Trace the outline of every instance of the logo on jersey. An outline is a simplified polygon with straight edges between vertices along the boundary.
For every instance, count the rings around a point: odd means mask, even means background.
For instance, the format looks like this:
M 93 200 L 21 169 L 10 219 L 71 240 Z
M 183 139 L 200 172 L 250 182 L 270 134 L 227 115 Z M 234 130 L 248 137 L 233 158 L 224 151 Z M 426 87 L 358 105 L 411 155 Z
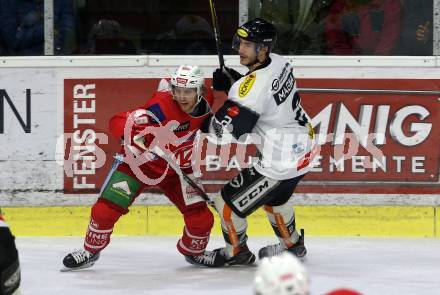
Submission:
M 292 73 L 290 72 L 287 78 L 283 84 L 278 91 L 273 94 L 273 96 L 277 105 L 279 105 L 283 103 L 291 93 L 294 87 L 295 80 Z
M 292 148 L 295 154 L 302 154 L 305 150 L 305 148 L 303 144 L 302 143 L 298 143 L 293 145 L 292 144 Z
M 239 90 L 239 97 L 243 98 L 245 96 L 248 94 L 251 88 L 254 83 L 256 78 L 256 74 L 253 73 L 253 74 L 248 75 L 240 85 Z
M 236 117 L 240 112 L 240 108 L 237 106 L 232 106 L 227 109 L 228 116 L 229 115 L 231 117 Z
M 112 184 L 112 188 L 115 189 L 123 191 L 128 195 L 131 195 L 132 193 L 129 186 L 127 181 L 121 181 L 123 182 L 119 182 Z
M 272 81 L 272 91 L 278 91 L 278 90 L 280 86 L 280 81 L 284 80 L 284 78 L 287 72 L 287 70 L 290 65 L 289 63 L 286 63 L 283 68 L 280 74 L 277 78 Z
M 243 38 L 249 37 L 248 36 L 248 34 L 244 29 L 240 28 L 237 30 L 237 35 Z
M 191 163 L 192 150 L 193 146 L 191 145 L 187 145 L 189 146 L 185 146 L 181 147 L 175 151 L 174 152 L 174 157 L 179 167 L 183 168 L 187 168 L 191 167 L 192 161 Z
M 272 81 L 272 89 L 273 91 L 277 91 L 279 89 L 280 83 L 278 79 L 276 79 Z
M 189 129 L 190 123 L 189 121 L 182 123 L 179 125 L 172 126 L 172 131 L 175 132 L 180 132 L 185 131 Z
M 315 133 L 313 127 L 311 123 L 306 123 L 306 125 L 308 129 L 308 135 L 310 139 L 314 139 L 315 137 Z

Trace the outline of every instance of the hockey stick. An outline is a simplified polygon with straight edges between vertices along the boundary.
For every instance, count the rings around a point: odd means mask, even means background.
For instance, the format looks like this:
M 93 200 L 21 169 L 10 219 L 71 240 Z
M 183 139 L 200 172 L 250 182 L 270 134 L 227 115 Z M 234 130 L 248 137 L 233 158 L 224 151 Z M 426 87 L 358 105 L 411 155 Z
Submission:
M 165 160 L 178 175 L 193 188 L 194 188 L 207 203 L 213 206 L 210 198 L 209 197 L 200 186 L 197 185 L 180 167 L 180 166 L 175 163 L 171 157 L 167 154 L 160 148 L 156 146 L 151 149 L 146 147 L 143 140 L 143 136 L 135 136 L 133 139 L 136 144 L 144 149 L 144 150 L 149 151 L 160 157 Z
M 180 166 L 175 163 L 171 157 L 158 147 L 157 146 L 153 148 L 153 153 L 165 160 L 171 167 L 171 168 L 175 170 L 177 174 L 187 182 L 190 186 L 196 190 L 199 194 L 209 205 L 214 206 L 212 203 L 211 199 L 209 197 L 200 186 L 193 181 L 180 167 Z
M 218 20 L 216 12 L 214 0 L 209 0 L 211 13 L 212 21 L 216 43 L 217 52 L 219 60 L 220 68 L 223 69 L 225 68 L 225 64 L 221 45 L 221 41 L 219 29 Z

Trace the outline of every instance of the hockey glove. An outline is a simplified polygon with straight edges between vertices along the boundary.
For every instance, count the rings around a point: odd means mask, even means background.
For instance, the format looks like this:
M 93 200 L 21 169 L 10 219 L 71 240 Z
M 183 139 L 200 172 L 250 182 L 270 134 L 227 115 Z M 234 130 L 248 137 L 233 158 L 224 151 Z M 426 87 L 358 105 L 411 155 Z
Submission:
M 126 145 L 134 146 L 142 151 L 148 150 L 148 142 L 151 143 L 152 135 L 145 132 L 145 128 L 149 126 L 148 124 L 150 120 L 145 109 L 139 109 L 130 113 L 127 118 L 127 123 L 131 129 L 129 139 L 124 141 Z
M 216 69 L 213 73 L 213 89 L 215 90 L 228 92 L 232 85 L 236 81 L 242 77 L 242 75 L 238 72 L 233 69 L 225 67 L 224 68 L 220 68 Z

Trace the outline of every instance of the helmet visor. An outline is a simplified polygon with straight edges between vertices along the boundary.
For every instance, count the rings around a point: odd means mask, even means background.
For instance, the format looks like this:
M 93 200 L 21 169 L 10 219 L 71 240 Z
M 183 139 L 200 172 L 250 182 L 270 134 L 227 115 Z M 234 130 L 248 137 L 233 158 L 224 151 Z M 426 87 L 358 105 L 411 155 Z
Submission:
M 232 41 L 232 49 L 238 52 L 239 51 L 240 43 L 240 37 L 236 34 L 234 34 Z

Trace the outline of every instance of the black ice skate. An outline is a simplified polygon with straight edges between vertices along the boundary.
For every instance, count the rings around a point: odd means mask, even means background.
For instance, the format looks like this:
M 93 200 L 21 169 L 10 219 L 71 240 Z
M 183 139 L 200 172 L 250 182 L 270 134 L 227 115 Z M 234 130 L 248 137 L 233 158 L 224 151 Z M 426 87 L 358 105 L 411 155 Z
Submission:
M 214 252 L 218 253 L 222 256 L 223 256 L 226 261 L 226 264 L 231 266 L 236 265 L 249 265 L 254 263 L 256 259 L 255 255 L 251 252 L 246 244 L 242 246 L 241 245 L 241 250 L 235 255 L 228 259 L 225 252 L 225 248 L 223 248 L 215 249 Z
M 185 260 L 191 264 L 210 267 L 221 267 L 225 265 L 225 260 L 223 256 L 218 253 L 214 251 L 205 251 L 204 254 L 197 256 L 189 256 L 185 255 Z
M 77 249 L 65 256 L 63 260 L 64 269 L 61 269 L 62 272 L 81 269 L 88 268 L 94 265 L 95 262 L 99 259 L 100 253 L 93 254 L 83 249 Z
M 261 259 L 265 257 L 270 257 L 281 254 L 283 251 L 287 251 L 301 259 L 303 257 L 307 254 L 307 251 L 304 244 L 304 231 L 305 230 L 301 229 L 301 235 L 300 235 L 298 240 L 294 245 L 289 248 L 285 249 L 280 243 L 272 245 L 267 246 L 260 249 L 258 255 L 260 260 Z

